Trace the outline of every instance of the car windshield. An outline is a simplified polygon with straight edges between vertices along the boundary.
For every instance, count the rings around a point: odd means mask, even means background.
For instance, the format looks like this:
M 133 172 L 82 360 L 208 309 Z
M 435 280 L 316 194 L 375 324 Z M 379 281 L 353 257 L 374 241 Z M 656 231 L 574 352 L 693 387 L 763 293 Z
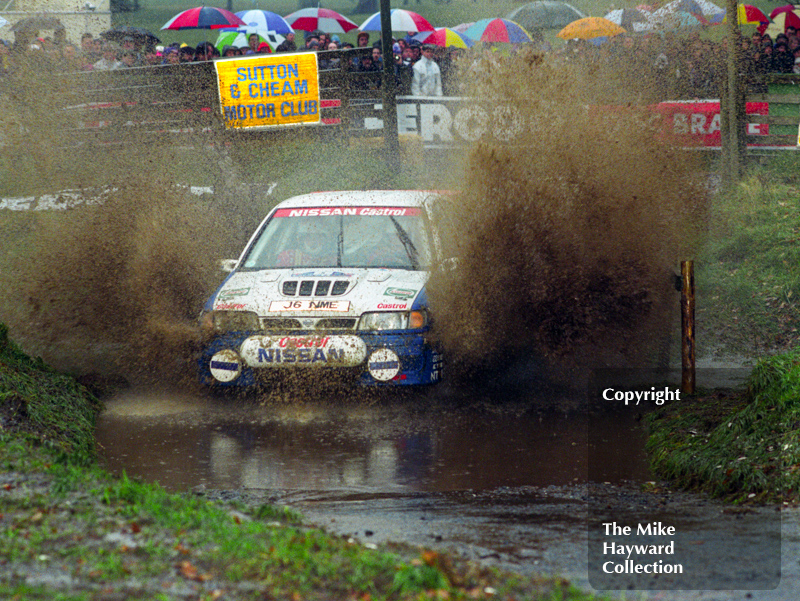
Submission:
M 395 268 L 415 270 L 424 270 L 430 267 L 431 259 L 427 233 L 422 209 L 415 207 L 326 207 L 277 210 L 245 257 L 241 269 L 256 270 L 280 268 L 314 268 L 318 267 L 369 268 Z

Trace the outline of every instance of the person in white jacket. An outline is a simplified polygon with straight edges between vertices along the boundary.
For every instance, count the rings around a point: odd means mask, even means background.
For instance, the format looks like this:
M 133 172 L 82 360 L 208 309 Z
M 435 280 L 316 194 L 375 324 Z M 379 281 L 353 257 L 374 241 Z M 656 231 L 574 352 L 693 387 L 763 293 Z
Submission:
M 432 45 L 423 45 L 422 52 L 422 56 L 413 66 L 413 72 L 411 90 L 412 96 L 443 96 L 441 73 L 439 66 L 433 59 L 433 55 L 434 49 Z

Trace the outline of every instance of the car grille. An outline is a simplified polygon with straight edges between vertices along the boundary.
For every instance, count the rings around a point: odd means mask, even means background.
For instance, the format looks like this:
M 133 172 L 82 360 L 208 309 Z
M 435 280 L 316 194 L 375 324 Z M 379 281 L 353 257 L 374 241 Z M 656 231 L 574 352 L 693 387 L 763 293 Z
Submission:
M 306 297 L 315 296 L 340 296 L 346 293 L 351 282 L 347 280 L 307 280 L 287 280 L 283 282 L 281 289 L 284 296 L 302 296 Z
M 302 330 L 322 330 L 326 331 L 337 330 L 351 330 L 355 329 L 357 322 L 357 318 L 303 318 L 303 320 L 290 318 L 263 318 L 261 321 L 262 330 L 269 331 Z

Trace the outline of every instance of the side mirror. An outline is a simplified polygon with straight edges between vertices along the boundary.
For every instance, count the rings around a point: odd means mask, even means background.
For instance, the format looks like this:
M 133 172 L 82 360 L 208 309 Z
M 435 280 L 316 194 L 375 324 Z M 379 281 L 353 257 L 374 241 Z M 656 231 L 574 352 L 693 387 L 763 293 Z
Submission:
M 237 259 L 220 259 L 219 262 L 219 266 L 222 271 L 226 273 L 230 273 L 236 268 L 238 261 Z

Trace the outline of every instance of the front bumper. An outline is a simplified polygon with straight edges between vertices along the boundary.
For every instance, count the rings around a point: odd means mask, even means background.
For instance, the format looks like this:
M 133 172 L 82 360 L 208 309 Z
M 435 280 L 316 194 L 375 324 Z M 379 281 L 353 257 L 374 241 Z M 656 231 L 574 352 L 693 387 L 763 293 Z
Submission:
M 322 336 L 315 332 L 294 332 L 290 334 L 265 334 L 261 332 L 232 332 L 214 338 L 203 347 L 198 362 L 200 381 L 205 385 L 224 388 L 254 386 L 267 374 L 314 372 L 323 377 L 337 373 L 350 374 L 358 384 L 365 386 L 410 386 L 435 384 L 441 380 L 443 365 L 442 354 L 425 340 L 424 331 L 352 332 Z

